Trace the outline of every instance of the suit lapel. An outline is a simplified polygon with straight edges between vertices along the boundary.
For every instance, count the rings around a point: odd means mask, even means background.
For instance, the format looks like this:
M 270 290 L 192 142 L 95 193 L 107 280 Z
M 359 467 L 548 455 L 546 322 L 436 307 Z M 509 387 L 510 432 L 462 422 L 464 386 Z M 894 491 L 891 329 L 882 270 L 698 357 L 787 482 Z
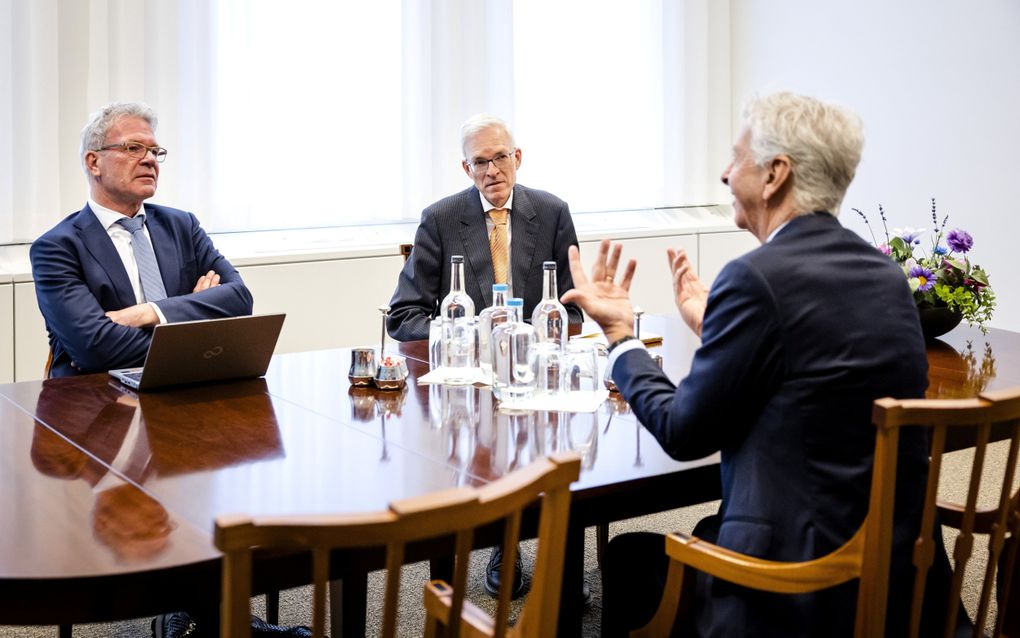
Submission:
M 166 224 L 166 219 L 153 207 L 147 205 L 146 210 L 147 226 L 154 252 L 167 295 L 171 297 L 181 294 L 179 287 L 180 276 L 182 265 L 179 260 L 173 236 Z
M 515 188 L 513 209 L 511 213 L 511 266 L 513 289 L 514 296 L 523 298 L 529 287 L 528 277 L 537 272 L 541 273 L 541 268 L 532 263 L 536 253 L 538 224 L 537 215 L 525 191 L 521 188 Z
M 87 204 L 80 212 L 75 220 L 74 224 L 78 232 L 80 241 L 96 263 L 106 274 L 111 284 L 116 291 L 119 302 L 125 307 L 136 305 L 134 291 L 121 259 L 108 234 Z
M 474 281 L 479 288 L 475 293 L 479 298 L 484 300 L 486 306 L 491 305 L 491 289 L 494 279 L 487 229 L 479 195 L 475 188 L 471 188 L 467 194 L 467 199 L 461 213 L 461 239 L 464 247 L 466 265 L 471 269 L 472 273 L 465 273 L 466 285 Z M 471 290 L 466 291 L 471 294 Z

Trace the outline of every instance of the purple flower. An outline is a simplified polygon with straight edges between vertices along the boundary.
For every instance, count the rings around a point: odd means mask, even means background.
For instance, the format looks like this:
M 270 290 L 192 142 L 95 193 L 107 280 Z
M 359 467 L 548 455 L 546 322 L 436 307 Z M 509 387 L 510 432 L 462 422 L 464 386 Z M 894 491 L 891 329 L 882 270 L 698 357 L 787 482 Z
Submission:
M 964 253 L 968 252 L 973 246 L 973 240 L 970 234 L 963 230 L 959 229 L 952 229 L 947 236 L 947 244 L 952 251 Z
M 921 266 L 913 266 L 908 273 L 908 277 L 912 279 L 917 279 L 918 285 L 917 290 L 921 292 L 926 292 L 935 286 L 935 277 L 933 272 L 928 268 Z
M 892 251 L 888 244 L 881 244 L 878 248 L 884 255 L 889 256 L 892 254 Z

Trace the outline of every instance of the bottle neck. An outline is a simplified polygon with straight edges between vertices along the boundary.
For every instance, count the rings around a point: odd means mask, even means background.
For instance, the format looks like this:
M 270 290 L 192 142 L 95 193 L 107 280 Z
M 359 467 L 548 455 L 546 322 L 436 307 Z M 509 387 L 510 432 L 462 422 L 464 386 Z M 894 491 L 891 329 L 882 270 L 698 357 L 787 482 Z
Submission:
M 465 292 L 464 287 L 464 279 L 463 275 L 464 271 L 464 267 L 463 263 L 452 264 L 451 273 L 451 283 L 450 292 Z
M 557 281 L 557 274 L 555 269 L 544 269 L 543 292 L 543 299 L 551 299 L 558 300 Z

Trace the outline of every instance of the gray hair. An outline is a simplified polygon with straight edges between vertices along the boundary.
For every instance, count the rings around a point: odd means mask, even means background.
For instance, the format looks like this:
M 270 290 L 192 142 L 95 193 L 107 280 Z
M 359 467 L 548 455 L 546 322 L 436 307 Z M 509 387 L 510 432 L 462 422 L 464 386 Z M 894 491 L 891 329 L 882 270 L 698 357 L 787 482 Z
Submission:
M 752 98 L 743 109 L 743 117 L 750 131 L 750 149 L 755 163 L 762 167 L 779 155 L 788 155 L 792 163 L 792 198 L 798 214 L 824 210 L 836 216 L 846 191 L 853 178 L 860 159 L 864 140 L 862 122 L 855 113 L 843 107 L 788 92 L 781 92 L 763 97 Z
M 468 138 L 484 130 L 495 127 L 500 128 L 504 131 L 508 139 L 511 148 L 516 148 L 516 146 L 513 135 L 506 123 L 501 119 L 491 115 L 482 113 L 483 114 L 477 114 L 467 119 L 461 126 L 460 133 L 462 152 L 463 153 Z
M 97 150 L 105 145 L 107 133 L 116 120 L 123 117 L 136 117 L 145 120 L 155 132 L 158 122 L 155 112 L 148 106 L 142 103 L 128 102 L 115 102 L 102 107 L 90 115 L 88 122 L 82 130 L 80 136 L 80 156 L 84 169 L 85 165 L 84 157 L 87 152 Z

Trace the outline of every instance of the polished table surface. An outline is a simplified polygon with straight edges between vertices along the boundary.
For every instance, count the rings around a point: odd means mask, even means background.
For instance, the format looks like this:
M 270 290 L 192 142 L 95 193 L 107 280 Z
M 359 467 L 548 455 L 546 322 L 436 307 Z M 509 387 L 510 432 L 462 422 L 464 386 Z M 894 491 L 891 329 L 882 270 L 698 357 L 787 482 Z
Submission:
M 218 597 L 218 555 L 210 539 L 215 516 L 239 512 L 284 514 L 337 513 L 384 509 L 389 501 L 458 485 L 485 483 L 550 452 L 572 449 L 582 453 L 583 473 L 574 487 L 565 589 L 579 590 L 583 527 L 718 498 L 718 457 L 683 463 L 669 459 L 617 395 L 592 414 L 545 412 L 504 414 L 485 387 L 416 385 L 415 379 L 428 371 L 426 343 L 387 345 L 408 357 L 408 388 L 390 392 L 351 387 L 347 379 L 349 349 L 277 355 L 264 379 L 136 394 L 101 375 L 0 385 L 0 506 L 6 517 L 0 543 L 0 623 L 60 623 L 108 620 L 180 609 Z M 992 329 L 987 336 L 962 326 L 929 347 L 930 397 L 967 397 L 986 389 L 1020 385 L 1020 334 Z M 648 317 L 645 326 L 666 337 L 661 348 L 667 373 L 676 381 L 686 374 L 698 342 L 676 318 Z M 266 567 L 264 588 L 294 584 Z

